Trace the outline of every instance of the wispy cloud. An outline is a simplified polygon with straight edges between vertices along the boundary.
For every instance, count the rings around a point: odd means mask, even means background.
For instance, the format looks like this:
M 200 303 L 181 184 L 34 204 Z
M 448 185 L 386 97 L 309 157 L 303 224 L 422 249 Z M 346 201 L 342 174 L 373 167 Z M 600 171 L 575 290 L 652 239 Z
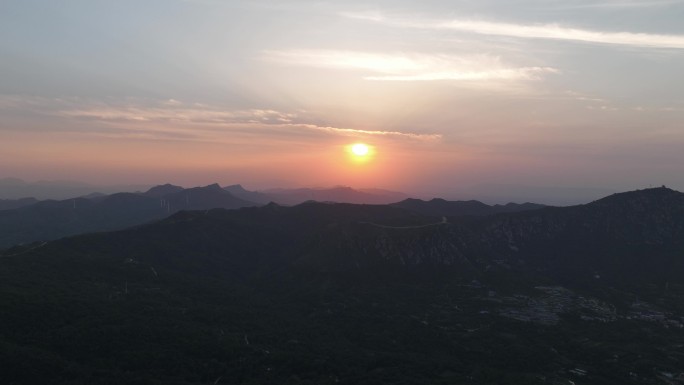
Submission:
M 540 78 L 542 74 L 557 73 L 556 69 L 548 67 L 513 67 L 504 65 L 499 56 L 487 55 L 466 55 L 462 56 L 415 54 L 381 54 L 351 51 L 319 50 L 292 50 L 290 51 L 268 51 L 263 53 L 267 59 L 293 65 L 336 69 L 364 71 L 368 73 L 362 75 L 364 79 L 378 81 L 430 81 L 443 80 L 466 81 L 498 81 L 535 80 Z
M 431 141 L 442 139 L 440 134 L 382 130 L 373 130 L 343 127 L 335 127 L 318 123 L 318 119 L 303 111 L 286 112 L 269 109 L 229 109 L 218 106 L 198 103 L 186 103 L 173 99 L 161 101 L 147 100 L 137 100 L 121 102 L 106 102 L 77 99 L 61 99 L 0 95 L 0 110 L 10 111 L 35 112 L 45 115 L 60 117 L 67 120 L 91 122 L 104 124 L 108 129 L 98 131 L 94 126 L 88 133 L 99 136 L 175 140 L 213 141 L 229 139 L 238 135 L 244 137 L 278 138 L 327 135 L 332 136 L 359 137 L 371 137 L 378 136 L 408 140 Z
M 201 104 L 185 105 L 167 101 L 155 106 L 133 105 L 106 105 L 98 104 L 81 108 L 60 110 L 58 114 L 65 117 L 110 121 L 168 122 L 202 124 L 241 123 L 250 124 L 280 124 L 291 123 L 298 115 L 266 109 L 225 110 Z
M 600 1 L 593 1 L 576 4 L 572 4 L 567 2 L 564 2 L 563 8 L 607 8 L 611 9 L 622 8 L 642 8 L 665 7 L 673 5 L 680 5 L 684 4 L 681 0 L 646 0 L 648 1 L 640 0 L 633 1 L 619 0 L 602 0 Z
M 341 134 L 347 136 L 359 136 L 357 135 L 400 137 L 411 139 L 427 141 L 436 141 L 442 139 L 442 134 L 422 134 L 393 131 L 371 130 L 365 130 L 346 128 L 329 127 L 312 125 L 307 125 L 308 128 L 316 130 L 326 131 L 337 134 Z
M 368 80 L 395 81 L 423 81 L 446 80 L 461 80 L 465 81 L 488 80 L 535 80 L 539 79 L 541 74 L 546 73 L 558 73 L 558 71 L 549 67 L 525 67 L 523 68 L 506 68 L 481 71 L 449 71 L 425 73 L 410 75 L 401 75 L 369 76 L 364 78 Z
M 668 112 L 684 112 L 684 107 L 665 106 L 661 107 L 650 107 L 638 106 L 632 108 L 633 111 L 642 112 L 653 112 L 657 113 Z
M 443 30 L 450 30 L 469 33 L 523 38 L 548 39 L 592 43 L 640 47 L 665 48 L 684 49 L 684 35 L 639 33 L 635 32 L 617 32 L 593 30 L 569 27 L 554 23 L 546 24 L 521 24 L 460 19 L 446 20 L 419 20 L 404 18 L 395 18 L 376 13 L 341 13 L 345 17 L 408 28 Z

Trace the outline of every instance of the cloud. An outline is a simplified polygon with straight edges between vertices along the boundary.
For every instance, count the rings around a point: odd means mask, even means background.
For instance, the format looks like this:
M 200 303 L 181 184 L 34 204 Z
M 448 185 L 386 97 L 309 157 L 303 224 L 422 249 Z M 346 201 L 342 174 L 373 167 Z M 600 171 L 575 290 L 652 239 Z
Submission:
M 396 81 L 422 81 L 445 80 L 462 80 L 466 81 L 485 80 L 538 80 L 541 73 L 559 73 L 555 69 L 547 67 L 524 67 L 526 68 L 500 69 L 481 71 L 451 71 L 427 73 L 411 75 L 368 76 L 364 79 L 371 80 Z
M 198 103 L 185 103 L 174 99 L 164 100 L 131 100 L 106 103 L 75 98 L 71 99 L 58 99 L 9 95 L 0 95 L 0 109 L 7 111 L 34 112 L 49 116 L 59 117 L 68 121 L 88 123 L 88 135 L 140 139 L 151 139 L 207 141 L 230 141 L 239 138 L 279 138 L 283 139 L 320 136 L 369 137 L 378 136 L 407 140 L 432 141 L 442 139 L 440 134 L 334 127 L 318 123 L 318 119 L 305 111 L 285 112 L 269 109 L 229 109 L 218 106 Z M 96 126 L 90 123 L 101 123 Z
M 614 0 L 602 0 L 597 2 L 591 2 L 580 4 L 565 4 L 562 8 L 607 8 L 611 9 L 620 8 L 643 8 L 664 7 L 674 5 L 680 5 L 684 3 L 680 0 L 660 0 L 636 1 Z
M 277 124 L 290 123 L 297 114 L 283 113 L 278 111 L 265 109 L 227 110 L 201 104 L 187 105 L 180 104 L 176 101 L 165 101 L 156 106 L 134 105 L 94 105 L 83 108 L 60 110 L 58 114 L 65 117 L 109 121 L 171 122 L 201 124 L 241 123 L 268 124 Z
M 393 131 L 371 130 L 365 130 L 345 128 L 327 127 L 323 126 L 307 125 L 310 129 L 326 131 L 347 136 L 355 136 L 359 135 L 372 136 L 380 136 L 399 137 L 427 141 L 436 141 L 442 139 L 442 134 L 421 134 Z
M 380 23 L 400 27 L 421 29 L 444 30 L 449 30 L 486 35 L 504 36 L 522 38 L 546 39 L 638 47 L 663 48 L 684 49 L 684 35 L 638 33 L 632 32 L 616 32 L 592 30 L 569 27 L 554 23 L 548 24 L 521 24 L 459 19 L 447 20 L 420 20 L 400 18 L 390 18 L 378 13 L 340 13 L 344 17 Z
M 370 74 L 363 74 L 363 79 L 377 81 L 434 81 L 441 80 L 464 81 L 500 81 L 533 80 L 539 79 L 542 74 L 560 72 L 551 67 L 512 67 L 504 65 L 498 56 L 484 54 L 459 56 L 435 54 L 381 54 L 351 51 L 319 50 L 291 50 L 289 51 L 265 51 L 264 55 L 266 59 L 292 65 L 347 70 L 363 71 Z

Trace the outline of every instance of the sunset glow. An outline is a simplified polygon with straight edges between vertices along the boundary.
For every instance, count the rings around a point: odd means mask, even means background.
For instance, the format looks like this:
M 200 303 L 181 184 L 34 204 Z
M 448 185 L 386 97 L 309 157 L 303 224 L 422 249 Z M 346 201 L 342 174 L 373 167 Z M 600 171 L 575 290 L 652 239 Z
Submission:
M 369 154 L 369 147 L 365 144 L 361 143 L 357 143 L 357 144 L 352 145 L 351 150 L 354 154 L 355 155 L 361 157 L 365 156 Z
M 83 3 L 69 0 L 65 2 L 2 2 L 0 14 L 3 80 L 0 85 L 0 176 L 38 180 L 77 180 L 90 183 L 172 183 L 186 185 L 243 183 L 254 188 L 317 186 L 345 183 L 359 187 L 392 189 L 419 194 L 464 197 L 466 191 L 514 194 L 525 201 L 541 191 L 565 191 L 565 198 L 541 203 L 580 203 L 614 191 L 660 185 L 684 189 L 684 177 L 677 166 L 684 163 L 684 105 L 681 70 L 684 66 L 684 1 L 591 0 L 544 1 L 383 1 L 370 4 L 363 1 L 256 0 L 252 1 L 176 0 L 161 3 L 128 1 Z
M 358 142 L 345 146 L 345 152 L 347 153 L 348 159 L 353 165 L 358 166 L 363 166 L 364 169 L 368 168 L 369 164 L 374 159 L 376 154 L 375 147 L 365 143 Z M 354 172 L 356 175 L 360 170 L 356 167 L 354 167 L 355 171 Z
M 3 359 L 0 384 L 332 384 L 481 384 L 684 385 L 684 0 L 0 0 L 0 310 L 0 355 Z

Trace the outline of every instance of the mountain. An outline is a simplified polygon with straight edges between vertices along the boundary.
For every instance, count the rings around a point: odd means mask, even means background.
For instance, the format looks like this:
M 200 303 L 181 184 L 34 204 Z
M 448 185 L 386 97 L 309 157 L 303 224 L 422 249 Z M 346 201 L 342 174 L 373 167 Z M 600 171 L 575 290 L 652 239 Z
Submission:
M 246 190 L 243 186 L 239 184 L 227 186 L 223 188 L 236 197 L 249 201 L 257 203 L 267 204 L 272 200 L 270 196 L 259 192 Z
M 566 187 L 560 186 L 542 186 L 515 184 L 487 183 L 489 184 L 480 184 L 452 190 L 452 194 L 463 197 L 475 198 L 482 201 L 493 202 L 504 202 L 527 201 L 537 202 L 549 205 L 566 206 L 571 205 L 575 205 L 592 201 L 616 192 L 614 190 L 599 188 Z
M 90 198 L 78 198 L 59 201 L 49 200 L 39 202 L 12 210 L 0 211 L 0 248 L 5 248 L 16 244 L 50 240 L 66 236 L 89 232 L 115 230 L 160 219 L 181 210 L 205 210 L 215 208 L 231 209 L 257 205 L 232 196 L 215 184 L 209 186 L 186 189 L 169 185 L 157 186 L 144 193 L 120 193 Z
M 23 198 L 19 199 L 0 199 L 0 210 L 14 209 L 26 206 L 37 203 L 39 201 L 34 198 Z
M 352 188 L 343 186 L 317 189 L 313 188 L 289 189 L 272 189 L 263 191 L 263 194 L 267 195 L 270 200 L 280 204 L 289 205 L 296 205 L 310 200 L 322 202 L 352 203 L 359 204 L 386 204 L 393 203 L 405 198 L 405 194 L 376 189 L 356 190 Z
M 0 255 L 0 307 L 0 357 L 7 383 L 87 383 L 400 384 L 677 384 L 682 382 L 684 333 L 684 194 L 663 188 L 616 194 L 585 205 L 476 216 L 434 217 L 391 206 L 307 202 L 290 208 L 275 204 L 231 210 L 183 211 L 157 222 L 116 232 L 91 234 L 11 248 Z
M 16 209 L 0 211 L 0 248 L 8 247 L 15 244 L 55 239 L 65 236 L 87 232 L 113 230 L 162 218 L 168 214 L 159 204 L 159 200 L 130 193 L 119 193 L 96 200 L 80 198 L 58 201 L 48 200 Z
M 88 194 L 80 196 L 81 198 L 92 199 L 98 199 L 106 197 L 109 194 L 106 194 L 98 192 L 93 192 Z
M 166 195 L 179 192 L 185 189 L 182 187 L 170 184 L 161 185 L 155 186 L 146 191 L 144 195 L 152 197 L 160 198 Z
M 684 273 L 684 259 L 680 257 L 684 242 L 684 194 L 662 187 L 617 194 L 584 205 L 562 208 L 548 208 L 506 216 L 497 216 L 488 223 L 488 231 L 483 234 L 483 240 L 494 253 L 510 260 L 520 260 L 522 254 L 527 262 L 536 262 L 563 275 L 571 271 L 584 271 L 585 278 L 591 275 L 590 270 L 600 276 L 618 278 L 625 280 L 642 279 L 666 281 L 670 279 L 679 280 L 675 275 Z
M 18 199 L 26 197 L 34 197 L 41 200 L 50 199 L 56 200 L 72 198 L 78 196 L 84 196 L 97 191 L 104 193 L 114 193 L 124 191 L 137 191 L 146 188 L 146 186 L 138 185 L 97 186 L 75 181 L 47 181 L 27 182 L 17 178 L 2 178 L 0 181 L 0 198 L 5 199 Z
M 491 206 L 476 200 L 462 201 L 447 201 L 443 199 L 436 198 L 428 201 L 410 198 L 393 204 L 393 206 L 399 207 L 427 215 L 440 216 L 478 216 L 491 215 L 499 213 L 509 213 L 529 210 L 533 210 L 545 207 L 544 205 L 529 203 L 519 204 L 513 203 L 509 203 L 505 205 L 495 205 Z
M 382 189 L 374 188 L 362 188 L 357 191 L 369 194 L 378 196 L 382 196 L 386 197 L 388 203 L 397 202 L 407 198 L 407 194 L 400 192 Z
M 189 188 L 163 196 L 165 203 L 175 209 L 188 210 L 205 210 L 215 208 L 233 209 L 243 207 L 255 206 L 256 203 L 241 199 L 222 189 L 217 183 L 203 187 Z

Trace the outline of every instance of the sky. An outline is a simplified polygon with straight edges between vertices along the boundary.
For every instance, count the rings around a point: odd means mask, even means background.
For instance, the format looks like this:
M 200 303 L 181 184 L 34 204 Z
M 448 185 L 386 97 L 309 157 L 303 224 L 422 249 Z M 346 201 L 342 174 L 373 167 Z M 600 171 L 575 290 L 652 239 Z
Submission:
M 386 189 L 451 198 L 510 193 L 522 197 L 543 191 L 565 201 L 588 199 L 589 195 L 663 185 L 684 191 L 684 21 L 684 0 L 425 0 L 421 1 L 187 0 L 3 0 L 0 6 L 0 177 L 19 177 L 26 180 L 66 179 L 98 184 L 243 184 L 246 188 L 347 186 Z M 373 155 L 359 162 L 349 154 L 349 144 L 368 143 Z

